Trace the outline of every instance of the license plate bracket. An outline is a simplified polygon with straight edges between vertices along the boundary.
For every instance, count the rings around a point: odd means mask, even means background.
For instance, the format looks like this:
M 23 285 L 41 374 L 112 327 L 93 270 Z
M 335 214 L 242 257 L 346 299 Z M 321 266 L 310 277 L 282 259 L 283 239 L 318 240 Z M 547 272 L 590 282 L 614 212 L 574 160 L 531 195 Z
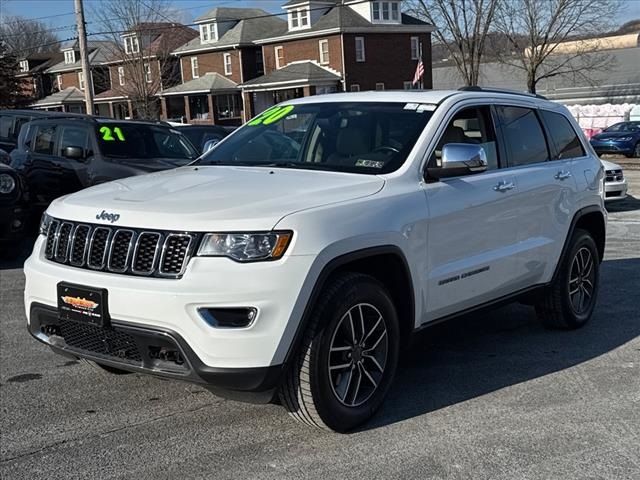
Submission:
M 60 319 L 90 324 L 100 327 L 106 328 L 110 326 L 110 318 L 108 308 L 108 294 L 107 289 L 90 287 L 63 282 L 57 283 L 58 313 Z

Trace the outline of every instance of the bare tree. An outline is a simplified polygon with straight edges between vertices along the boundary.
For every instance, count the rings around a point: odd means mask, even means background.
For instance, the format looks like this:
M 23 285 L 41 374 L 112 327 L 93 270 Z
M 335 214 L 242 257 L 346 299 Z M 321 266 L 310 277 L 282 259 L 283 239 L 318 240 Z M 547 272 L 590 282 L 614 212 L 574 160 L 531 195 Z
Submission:
M 112 90 L 118 94 L 132 100 L 137 116 L 141 118 L 159 118 L 159 102 L 156 94 L 164 88 L 180 81 L 178 61 L 170 56 L 171 51 L 195 36 L 196 32 L 170 20 L 172 11 L 170 4 L 167 0 L 111 0 L 97 4 L 92 11 L 93 18 L 100 26 L 101 33 L 113 41 L 111 56 L 112 66 L 122 68 L 124 75 L 123 86 L 112 68 Z
M 8 51 L 14 53 L 18 56 L 26 56 L 33 53 L 39 53 L 59 50 L 59 43 L 56 34 L 51 31 L 52 29 L 42 22 L 31 20 L 18 16 L 12 16 L 10 17 L 5 17 L 0 25 L 0 41 L 4 42 Z
M 409 4 L 409 11 L 420 18 L 425 19 L 438 28 L 434 33 L 436 39 L 443 49 L 445 48 L 467 85 L 478 85 L 480 73 L 480 65 L 484 56 L 487 37 L 491 30 L 497 6 L 498 0 L 412 0 Z
M 597 38 L 611 29 L 610 19 L 615 17 L 615 13 L 619 7 L 619 0 L 502 0 L 499 5 L 495 21 L 496 28 L 507 40 L 511 48 L 498 54 L 498 60 L 502 63 L 525 71 L 527 78 L 528 92 L 535 93 L 538 84 L 541 80 L 562 75 L 570 75 L 577 81 L 581 79 L 588 82 L 590 73 L 607 68 L 611 62 L 611 56 L 601 51 L 607 48 L 606 41 Z

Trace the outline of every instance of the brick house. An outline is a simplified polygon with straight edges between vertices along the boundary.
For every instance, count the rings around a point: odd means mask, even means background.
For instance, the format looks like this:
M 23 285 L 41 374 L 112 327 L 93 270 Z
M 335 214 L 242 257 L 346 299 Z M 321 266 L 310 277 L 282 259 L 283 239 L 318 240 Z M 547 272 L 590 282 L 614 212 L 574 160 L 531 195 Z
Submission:
M 96 95 L 94 100 L 97 114 L 116 118 L 155 117 L 161 115 L 158 96 L 160 92 L 181 82 L 180 67 L 176 58 L 170 55 L 171 51 L 199 35 L 196 31 L 181 24 L 166 22 L 146 22 L 137 24 L 129 31 L 121 35 L 119 43 L 115 44 L 104 64 L 108 69 L 108 73 L 110 88 Z
M 435 27 L 401 12 L 402 0 L 291 0 L 282 6 L 287 13 L 287 22 L 283 29 L 256 41 L 262 48 L 265 74 L 242 84 L 244 101 L 248 111 L 253 115 L 285 99 L 337 91 L 351 91 L 397 89 L 410 89 L 420 55 L 425 67 L 422 88 L 432 88 L 431 57 L 431 33 Z
M 44 53 L 34 53 L 19 59 L 19 71 L 16 77 L 20 79 L 20 83 L 23 94 L 32 101 L 36 101 L 49 95 L 53 92 L 53 84 L 52 77 L 45 73 L 47 69 L 63 60 L 63 55 L 59 52 L 46 52 Z
M 234 125 L 240 124 L 243 119 L 243 105 L 239 84 L 263 74 L 262 48 L 255 42 L 283 29 L 285 21 L 260 9 L 215 7 L 196 19 L 195 23 L 199 29 L 199 34 L 196 38 L 174 50 L 173 54 L 179 59 L 182 79 L 182 85 L 162 91 L 163 118 L 180 119 L 192 123 L 210 123 Z
M 112 47 L 109 41 L 91 41 L 87 42 L 89 62 L 91 73 L 91 82 L 86 83 L 83 75 L 79 50 L 79 45 L 76 40 L 63 46 L 60 53 L 61 57 L 58 62 L 43 71 L 50 76 L 51 88 L 51 94 L 33 103 L 34 108 L 50 110 L 56 110 L 80 113 L 85 111 L 84 98 L 84 88 L 93 88 L 94 95 L 109 89 L 108 69 L 104 64 Z

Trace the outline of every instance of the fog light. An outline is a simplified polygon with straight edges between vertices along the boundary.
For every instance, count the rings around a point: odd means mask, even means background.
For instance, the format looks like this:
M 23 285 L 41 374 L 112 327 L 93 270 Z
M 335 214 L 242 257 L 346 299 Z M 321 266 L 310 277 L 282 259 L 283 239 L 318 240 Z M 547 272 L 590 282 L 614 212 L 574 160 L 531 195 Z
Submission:
M 257 315 L 257 310 L 254 308 L 201 308 L 198 311 L 201 316 L 210 326 L 218 328 L 246 328 L 253 322 Z

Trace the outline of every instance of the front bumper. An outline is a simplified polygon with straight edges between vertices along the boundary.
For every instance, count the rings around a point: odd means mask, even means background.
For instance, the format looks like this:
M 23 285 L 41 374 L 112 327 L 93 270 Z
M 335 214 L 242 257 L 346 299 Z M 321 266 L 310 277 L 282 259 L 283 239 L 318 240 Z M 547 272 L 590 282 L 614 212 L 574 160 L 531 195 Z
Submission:
M 266 367 L 232 369 L 228 368 L 216 368 L 205 365 L 193 351 L 182 337 L 173 331 L 138 327 L 112 320 L 110 328 L 102 328 L 82 323 L 60 320 L 56 308 L 33 302 L 30 311 L 29 331 L 34 338 L 50 346 L 55 352 L 63 355 L 86 359 L 127 371 L 145 373 L 163 377 L 203 384 L 211 390 L 224 396 L 241 400 L 263 403 L 269 402 L 273 397 L 279 384 L 283 369 L 281 365 Z
M 629 154 L 633 152 L 634 146 L 632 142 L 601 142 L 593 140 L 590 142 L 597 154 Z
M 24 270 L 26 278 L 24 300 L 29 323 L 32 305 L 40 304 L 57 309 L 57 285 L 60 281 L 108 290 L 108 308 L 110 315 L 119 325 L 172 332 L 185 343 L 205 366 L 218 369 L 240 369 L 276 366 L 284 363 L 292 340 L 292 335 L 301 319 L 309 293 L 303 293 L 302 285 L 307 283 L 314 256 L 286 256 L 277 261 L 241 264 L 225 258 L 192 257 L 182 279 L 170 279 L 123 275 L 82 269 L 45 260 L 43 253 L 44 236 L 38 236 L 33 253 L 25 263 Z M 242 328 L 219 328 L 211 326 L 199 313 L 200 308 L 235 308 L 252 307 L 258 312 L 250 326 Z
M 622 200 L 626 198 L 628 188 L 626 178 L 622 181 L 616 182 L 605 182 L 605 201 L 609 201 Z

